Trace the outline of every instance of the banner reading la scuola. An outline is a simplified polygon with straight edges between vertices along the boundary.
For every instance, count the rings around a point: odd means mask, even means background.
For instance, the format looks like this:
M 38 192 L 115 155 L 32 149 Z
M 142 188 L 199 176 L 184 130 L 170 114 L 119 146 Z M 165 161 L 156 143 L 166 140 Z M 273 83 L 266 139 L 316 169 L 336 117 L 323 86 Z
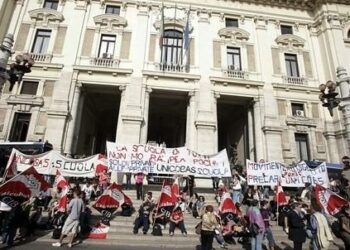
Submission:
M 121 145 L 111 142 L 107 142 L 107 152 L 108 166 L 110 171 L 113 171 L 129 173 L 136 173 L 141 172 L 161 174 L 167 174 L 192 175 L 198 177 L 230 177 L 231 175 L 230 167 L 226 150 L 221 151 L 214 155 L 201 155 L 185 147 L 173 148 L 168 148 L 137 144 L 133 145 Z

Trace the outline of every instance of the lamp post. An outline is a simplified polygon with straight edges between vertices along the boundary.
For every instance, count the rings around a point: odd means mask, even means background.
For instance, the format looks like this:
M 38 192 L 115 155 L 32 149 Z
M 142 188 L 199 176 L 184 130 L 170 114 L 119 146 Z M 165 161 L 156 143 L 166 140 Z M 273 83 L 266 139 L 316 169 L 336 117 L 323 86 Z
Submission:
M 333 109 L 339 106 L 339 110 L 341 110 L 343 114 L 345 130 L 346 130 L 346 136 L 348 144 L 348 154 L 350 151 L 350 78 L 347 73 L 344 67 L 337 67 L 337 79 L 336 83 L 332 81 L 327 81 L 327 83 L 319 85 L 319 88 L 321 93 L 319 97 L 322 103 L 322 106 L 326 107 L 329 111 L 331 116 L 333 116 Z M 337 86 L 339 87 L 341 97 L 337 97 L 338 93 L 335 91 Z
M 13 34 L 7 34 L 4 39 L 3 43 L 0 46 L 0 94 L 2 89 L 2 87 L 8 79 L 10 83 L 10 92 L 16 82 L 20 83 L 22 81 L 24 74 L 31 72 L 31 68 L 35 62 L 28 53 L 21 55 L 17 55 L 15 59 L 15 63 L 11 63 L 9 71 L 7 67 L 8 60 L 12 53 L 11 49 L 13 45 Z

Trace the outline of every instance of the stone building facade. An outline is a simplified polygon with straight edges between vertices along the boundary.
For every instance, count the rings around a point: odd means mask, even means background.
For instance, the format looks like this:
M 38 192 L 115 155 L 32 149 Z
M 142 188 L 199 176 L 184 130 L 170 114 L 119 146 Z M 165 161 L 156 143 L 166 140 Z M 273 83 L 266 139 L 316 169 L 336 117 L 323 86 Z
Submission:
M 25 75 L 24 81 L 10 92 L 6 84 L 0 102 L 0 141 L 47 140 L 53 144 L 55 150 L 71 155 L 88 155 L 105 151 L 105 140 L 115 141 L 122 144 L 147 143 L 165 144 L 169 147 L 186 146 L 201 153 L 211 154 L 227 147 L 230 156 L 243 164 L 246 159 L 257 160 L 277 160 L 289 163 L 303 159 L 315 159 L 338 163 L 343 155 L 348 154 L 341 111 L 335 111 L 334 118 L 320 105 L 318 85 L 330 79 L 336 80 L 335 71 L 337 66 L 343 66 L 350 70 L 350 4 L 345 0 L 268 0 L 226 1 L 222 0 L 190 1 L 83 0 L 12 0 L 14 4 L 7 32 L 15 34 L 14 54 L 29 52 L 36 62 L 30 74 Z

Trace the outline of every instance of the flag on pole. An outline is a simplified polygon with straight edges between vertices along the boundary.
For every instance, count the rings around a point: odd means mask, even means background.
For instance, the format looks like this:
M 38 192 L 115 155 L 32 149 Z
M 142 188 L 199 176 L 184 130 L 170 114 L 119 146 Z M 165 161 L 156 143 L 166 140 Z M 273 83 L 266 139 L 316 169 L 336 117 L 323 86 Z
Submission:
M 222 196 L 219 208 L 219 211 L 220 215 L 229 214 L 233 214 L 235 215 L 240 213 L 240 212 L 237 208 L 233 201 L 231 196 L 229 192 L 225 192 Z
M 190 62 L 190 39 L 189 35 L 190 31 L 189 22 L 191 6 L 190 7 L 187 13 L 187 18 L 185 28 L 183 34 L 184 38 L 184 50 L 185 68 L 186 72 L 190 71 L 189 70 Z
M 179 180 L 177 176 L 172 185 L 172 194 L 174 197 L 176 199 L 181 196 L 180 195 Z
M 53 186 L 57 189 L 58 188 L 62 189 L 61 190 L 61 196 L 59 200 L 58 201 L 58 210 L 62 212 L 65 212 L 67 208 L 68 202 L 68 198 L 69 184 L 67 180 L 63 177 L 59 170 L 57 170 L 56 175 L 55 181 Z
M 280 182 L 279 182 L 277 186 L 276 195 L 275 200 L 278 206 L 288 205 L 286 204 L 288 204 L 285 193 L 284 192 Z
M 177 200 L 173 192 L 174 190 L 175 192 L 175 185 L 173 189 L 173 185 L 169 182 L 165 180 L 164 179 L 163 183 L 160 196 L 158 200 L 157 209 L 156 207 L 157 213 L 156 211 L 157 215 L 162 214 L 164 215 L 164 217 L 170 218 L 171 213 L 173 210 Z
M 316 199 L 319 205 L 323 208 L 324 212 L 328 214 L 333 215 L 337 214 L 344 206 L 349 206 L 350 202 L 328 189 L 323 187 L 323 186 L 316 184 L 315 191 Z
M 28 198 L 38 195 L 40 191 L 46 191 L 50 186 L 41 175 L 37 172 L 33 166 L 16 175 L 1 185 L 0 186 L 0 196 L 12 196 Z
M 164 30 L 164 5 L 162 1 L 161 13 L 160 28 L 160 34 L 159 45 L 161 49 L 161 51 L 163 46 Z
M 6 179 L 7 178 L 11 178 L 18 174 L 17 170 L 16 159 L 16 149 L 13 148 L 12 150 L 6 166 L 5 171 L 3 178 L 3 183 Z

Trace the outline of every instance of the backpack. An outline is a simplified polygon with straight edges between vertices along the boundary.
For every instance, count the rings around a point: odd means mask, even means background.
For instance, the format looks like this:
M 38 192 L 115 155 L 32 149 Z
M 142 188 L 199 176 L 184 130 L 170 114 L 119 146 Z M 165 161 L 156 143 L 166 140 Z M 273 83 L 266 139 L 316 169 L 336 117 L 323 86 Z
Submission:
M 331 225 L 331 229 L 332 233 L 338 238 L 341 238 L 341 234 L 342 230 L 341 225 L 341 217 L 343 216 L 341 216 L 337 219 L 339 220 L 334 221 Z
M 159 224 L 155 224 L 153 227 L 152 234 L 154 236 L 162 236 L 162 230 L 160 225 Z

